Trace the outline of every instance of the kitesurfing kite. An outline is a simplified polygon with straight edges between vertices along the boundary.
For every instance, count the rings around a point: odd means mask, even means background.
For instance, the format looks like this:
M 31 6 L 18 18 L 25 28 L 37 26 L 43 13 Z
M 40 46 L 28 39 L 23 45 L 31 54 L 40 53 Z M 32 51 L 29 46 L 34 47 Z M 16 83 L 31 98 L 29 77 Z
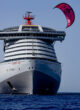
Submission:
M 61 3 L 59 4 L 54 8 L 59 8 L 64 14 L 67 20 L 67 24 L 66 28 L 70 27 L 73 23 L 75 19 L 75 14 L 71 6 L 65 3 Z

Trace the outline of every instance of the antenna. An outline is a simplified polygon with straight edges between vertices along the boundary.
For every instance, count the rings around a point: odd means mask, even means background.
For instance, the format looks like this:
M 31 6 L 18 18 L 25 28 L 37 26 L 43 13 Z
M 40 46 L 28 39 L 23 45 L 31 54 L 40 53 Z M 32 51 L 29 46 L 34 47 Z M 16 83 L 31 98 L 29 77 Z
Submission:
M 31 20 L 35 19 L 34 18 L 34 16 L 29 15 L 33 12 L 27 12 L 24 17 L 24 20 L 27 20 L 26 24 L 29 25 L 31 25 Z

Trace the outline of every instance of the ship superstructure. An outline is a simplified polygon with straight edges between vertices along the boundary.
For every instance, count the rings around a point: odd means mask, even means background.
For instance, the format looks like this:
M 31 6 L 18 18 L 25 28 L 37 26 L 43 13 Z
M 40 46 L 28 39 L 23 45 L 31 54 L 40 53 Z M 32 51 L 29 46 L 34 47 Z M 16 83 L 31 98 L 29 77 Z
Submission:
M 4 50 L 5 54 L 4 63 L 3 61 L 0 65 L 0 93 L 18 93 L 37 94 L 52 94 L 56 93 L 59 87 L 61 79 L 61 65 L 58 61 L 56 55 L 54 47 L 54 42 L 57 41 L 63 41 L 65 37 L 65 32 L 61 31 L 57 31 L 51 28 L 45 27 L 43 27 L 39 25 L 32 25 L 31 22 L 34 18 L 33 16 L 30 16 L 30 12 L 23 18 L 28 21 L 27 22 L 25 25 L 16 26 L 16 27 L 7 28 L 1 31 L 0 32 L 0 39 L 3 40 L 4 40 Z

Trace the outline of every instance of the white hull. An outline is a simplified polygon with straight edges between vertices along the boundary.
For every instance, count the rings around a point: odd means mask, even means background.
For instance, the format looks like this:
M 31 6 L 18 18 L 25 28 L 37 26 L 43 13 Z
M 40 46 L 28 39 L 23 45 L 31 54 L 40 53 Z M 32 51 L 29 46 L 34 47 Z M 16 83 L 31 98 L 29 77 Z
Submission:
M 40 91 L 40 88 L 42 92 L 43 91 L 43 94 L 45 90 L 47 94 L 47 89 L 49 89 L 50 85 L 50 84 L 54 83 L 55 84 L 52 88 L 51 93 L 53 93 L 57 92 L 57 91 L 59 87 L 61 76 L 61 67 L 60 63 L 54 62 L 38 59 L 33 59 L 31 60 L 20 60 L 12 62 L 8 62 L 2 63 L 0 65 L 0 71 L 1 69 L 0 76 L 0 93 L 22 93 L 35 94 L 39 94 L 39 92 L 42 94 Z M 9 84 L 7 83 L 10 82 L 13 87 L 12 89 Z M 15 92 L 13 89 L 14 87 L 16 90 Z M 44 86 L 44 87 L 42 86 L 43 84 Z M 46 85 L 47 83 L 47 87 Z M 42 89 L 43 87 L 43 90 Z

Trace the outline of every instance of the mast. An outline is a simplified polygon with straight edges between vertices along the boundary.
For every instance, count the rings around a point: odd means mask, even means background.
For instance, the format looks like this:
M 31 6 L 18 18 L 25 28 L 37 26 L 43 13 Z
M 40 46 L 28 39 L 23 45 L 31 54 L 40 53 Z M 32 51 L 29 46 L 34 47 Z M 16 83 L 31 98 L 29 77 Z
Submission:
M 32 24 L 31 21 L 32 20 L 34 19 L 34 16 L 29 15 L 33 12 L 27 12 L 27 14 L 25 14 L 24 19 L 25 21 L 26 19 L 26 25 L 31 25 Z

